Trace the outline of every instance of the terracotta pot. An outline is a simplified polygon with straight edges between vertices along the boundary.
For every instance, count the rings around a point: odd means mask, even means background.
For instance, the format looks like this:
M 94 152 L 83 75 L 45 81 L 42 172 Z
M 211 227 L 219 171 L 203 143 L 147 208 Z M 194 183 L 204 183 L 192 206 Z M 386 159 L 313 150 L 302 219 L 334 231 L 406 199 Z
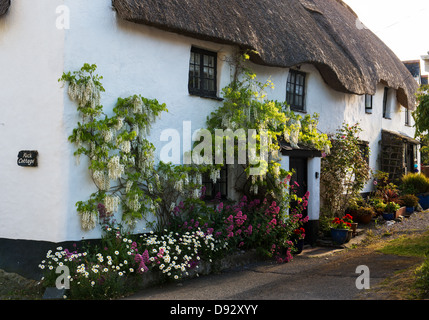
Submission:
M 402 207 L 396 211 L 395 219 L 396 218 L 398 218 L 400 216 L 405 216 L 406 212 L 406 207 L 404 207 L 406 206 Z
M 372 219 L 372 215 L 368 215 L 370 214 L 366 215 L 359 215 L 358 218 L 358 222 L 362 223 L 363 224 L 368 224 L 370 223 Z

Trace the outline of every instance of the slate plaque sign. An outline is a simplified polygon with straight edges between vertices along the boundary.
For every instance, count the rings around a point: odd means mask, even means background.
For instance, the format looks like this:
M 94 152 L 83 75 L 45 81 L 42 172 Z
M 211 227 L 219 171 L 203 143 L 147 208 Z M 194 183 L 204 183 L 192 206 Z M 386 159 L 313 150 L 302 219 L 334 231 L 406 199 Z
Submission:
M 25 151 L 20 151 L 18 154 L 18 158 L 17 163 L 19 166 L 28 167 L 37 167 L 38 165 L 37 161 L 38 151 L 31 151 L 23 150 Z

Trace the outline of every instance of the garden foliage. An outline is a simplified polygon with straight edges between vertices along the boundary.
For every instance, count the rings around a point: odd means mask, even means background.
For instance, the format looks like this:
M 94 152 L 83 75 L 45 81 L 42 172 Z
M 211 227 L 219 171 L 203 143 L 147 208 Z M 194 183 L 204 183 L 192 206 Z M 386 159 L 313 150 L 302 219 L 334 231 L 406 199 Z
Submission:
M 241 79 L 237 77 L 224 91 L 224 103 L 207 118 L 208 130 L 238 128 L 264 130 L 268 132 L 268 161 L 261 160 L 257 163 L 247 160 L 242 169 L 246 182 L 241 187 L 242 199 L 236 203 L 216 201 L 216 203 L 205 201 L 201 175 L 208 171 L 212 180 L 216 182 L 221 165 L 176 165 L 154 162 L 154 146 L 148 139 L 151 127 L 161 114 L 168 111 L 165 104 L 137 95 L 118 99 L 110 116 L 105 113 L 101 104 L 102 78 L 96 74 L 96 65 L 85 64 L 79 71 L 64 73 L 59 80 L 67 84 L 70 98 L 75 101 L 81 119 L 68 139 L 77 146 L 75 157 L 86 156 L 89 171 L 97 190 L 85 201 L 76 203 L 83 229 L 88 230 L 101 226 L 102 236 L 97 245 L 85 243 L 80 248 L 51 250 L 39 266 L 45 272 L 44 285 L 53 286 L 58 275 L 54 272 L 58 266 L 67 266 L 70 271 L 70 289 L 68 293 L 72 298 L 107 298 L 121 294 L 134 283 L 138 283 L 150 272 L 159 273 L 167 279 L 180 279 L 196 271 L 202 261 L 213 263 L 238 250 L 255 250 L 280 262 L 290 261 L 294 248 L 294 241 L 305 237 L 303 225 L 307 220 L 301 214 L 308 204 L 308 193 L 302 198 L 297 197 L 290 183 L 292 173 L 281 169 L 278 161 L 279 137 L 296 147 L 300 145 L 329 150 L 330 142 L 326 135 L 317 132 L 317 115 L 301 117 L 290 111 L 286 104 L 268 100 L 264 92 L 271 83 L 257 83 L 254 74 L 246 73 Z M 156 217 L 156 224 L 147 224 L 151 231 L 141 234 L 131 232 L 136 221 L 151 214 Z M 256 164 L 265 169 L 263 174 L 251 175 L 248 170 Z M 254 140 L 261 141 L 261 136 L 257 135 Z M 292 201 L 298 205 L 291 208 Z
M 330 155 L 326 155 L 322 158 L 321 181 L 321 185 L 322 213 L 331 217 L 339 217 L 343 216 L 352 199 L 359 196 L 361 191 L 370 178 L 370 169 L 365 157 L 365 153 L 369 156 L 369 150 L 362 150 L 359 134 L 361 130 L 358 124 L 353 125 L 343 124 L 343 126 L 337 130 L 336 134 L 331 136 L 332 149 Z

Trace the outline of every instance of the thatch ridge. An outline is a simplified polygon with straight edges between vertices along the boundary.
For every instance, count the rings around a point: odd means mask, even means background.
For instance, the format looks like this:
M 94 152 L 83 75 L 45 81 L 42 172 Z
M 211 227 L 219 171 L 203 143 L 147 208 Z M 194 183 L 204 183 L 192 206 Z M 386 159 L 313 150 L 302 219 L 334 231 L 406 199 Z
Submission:
M 400 60 L 379 38 L 366 28 L 358 28 L 356 13 L 341 0 L 162 0 L 112 0 L 114 8 L 121 19 L 156 27 L 165 30 L 204 40 L 237 45 L 243 48 L 256 50 L 259 55 L 252 57 L 255 62 L 269 66 L 291 67 L 307 63 L 312 64 L 319 70 L 324 80 L 333 88 L 338 91 L 357 94 L 375 94 L 377 85 L 381 82 L 397 90 L 397 99 L 402 105 L 411 109 L 415 109 L 417 85 L 409 72 Z
M 0 16 L 4 15 L 6 13 L 10 6 L 10 0 L 0 0 Z

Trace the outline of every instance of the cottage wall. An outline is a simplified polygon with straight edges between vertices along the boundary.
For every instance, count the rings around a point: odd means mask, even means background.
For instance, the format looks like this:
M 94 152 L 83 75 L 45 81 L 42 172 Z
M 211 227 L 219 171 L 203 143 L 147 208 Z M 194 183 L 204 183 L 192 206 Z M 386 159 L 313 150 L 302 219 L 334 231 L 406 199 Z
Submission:
M 64 230 L 66 223 L 67 202 L 70 192 L 68 183 L 69 179 L 70 148 L 67 143 L 67 133 L 64 118 L 64 94 L 57 81 L 64 66 L 64 32 L 56 29 L 56 7 L 63 1 L 45 1 L 15 0 L 6 15 L 0 17 L 0 154 L 0 238 L 62 241 L 65 237 Z M 18 153 L 22 150 L 39 150 L 38 167 L 21 167 L 17 165 Z
M 2 67 L 0 78 L 2 104 L 0 118 L 0 194 L 2 201 L 0 208 L 0 238 L 41 240 L 56 242 L 99 237 L 100 231 L 83 232 L 80 227 L 80 219 L 76 212 L 75 203 L 88 197 L 95 189 L 89 177 L 84 159 L 77 165 L 73 156 L 74 148 L 67 140 L 78 120 L 75 105 L 57 81 L 63 71 L 78 70 L 85 62 L 98 64 L 97 72 L 104 77 L 103 82 L 106 92 L 101 99 L 107 113 L 111 112 L 117 98 L 137 94 L 166 103 L 169 110 L 156 124 L 151 133 L 151 139 L 157 148 L 157 157 L 165 142 L 158 139 L 165 128 L 177 130 L 183 139 L 183 121 L 192 121 L 192 132 L 204 126 L 207 115 L 220 105 L 221 101 L 188 95 L 188 73 L 190 50 L 192 45 L 218 52 L 218 89 L 223 88 L 230 82 L 233 71 L 227 59 L 235 52 L 234 46 L 202 41 L 117 19 L 110 0 L 66 0 L 48 1 L 14 0 L 8 14 L 0 19 L 0 59 Z M 370 167 L 376 170 L 381 128 L 399 131 L 413 136 L 413 128 L 405 126 L 404 109 L 391 99 L 391 120 L 382 119 L 383 84 L 378 86 L 372 114 L 365 114 L 364 97 L 337 92 L 328 87 L 316 69 L 310 65 L 302 65 L 301 70 L 307 73 L 307 113 L 320 113 L 320 131 L 331 134 L 345 121 L 351 123 L 359 122 L 364 130 L 361 139 L 369 141 L 371 149 Z M 270 77 L 277 88 L 267 93 L 271 99 L 285 100 L 288 69 L 252 65 L 261 81 Z M 19 150 L 39 150 L 39 166 L 35 168 L 17 167 L 16 158 Z M 70 28 L 63 30 L 56 28 L 56 7 L 66 5 L 70 13 Z M 318 160 L 311 162 L 311 172 L 317 172 Z M 312 182 L 312 186 L 317 194 L 317 183 Z M 314 217 L 318 218 L 318 211 L 314 209 Z M 310 204 L 317 207 L 317 201 Z

